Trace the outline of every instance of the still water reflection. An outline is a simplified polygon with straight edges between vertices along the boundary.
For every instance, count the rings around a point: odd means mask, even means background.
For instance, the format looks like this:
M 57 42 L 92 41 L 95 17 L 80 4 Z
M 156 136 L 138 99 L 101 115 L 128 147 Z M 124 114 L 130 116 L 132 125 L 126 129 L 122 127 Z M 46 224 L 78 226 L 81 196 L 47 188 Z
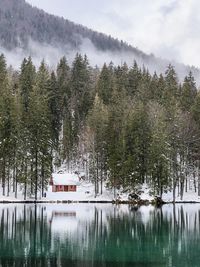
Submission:
M 32 205 L 5 205 L 0 205 L 0 266 L 12 266 L 18 267 L 29 266 L 54 267 L 58 266 L 81 267 L 157 267 L 200 267 L 200 205 L 167 205 L 160 209 L 149 207 L 134 208 L 125 205 L 117 206 L 110 205 L 72 204 Z

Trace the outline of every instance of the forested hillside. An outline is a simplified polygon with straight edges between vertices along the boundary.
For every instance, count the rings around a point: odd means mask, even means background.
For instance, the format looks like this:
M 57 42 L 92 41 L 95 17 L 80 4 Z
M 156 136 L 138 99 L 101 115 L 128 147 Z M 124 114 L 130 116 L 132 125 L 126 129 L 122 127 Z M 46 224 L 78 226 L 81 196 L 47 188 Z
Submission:
M 35 64 L 39 62 L 44 58 L 48 61 L 51 66 L 55 66 L 60 57 L 66 55 L 70 62 L 76 53 L 86 54 L 94 66 L 97 65 L 101 67 L 103 63 L 112 61 L 116 64 L 120 64 L 125 61 L 131 66 L 135 59 L 140 67 L 144 66 L 149 69 L 151 75 L 155 70 L 158 73 L 163 72 L 170 61 L 158 58 L 153 55 L 147 55 L 137 48 L 131 46 L 124 42 L 113 38 L 102 33 L 99 33 L 65 19 L 51 15 L 35 7 L 33 7 L 24 0 L 0 0 L 0 51 L 5 54 L 9 63 L 17 67 L 23 59 L 25 57 L 31 56 Z M 199 82 L 200 73 L 199 69 L 174 62 L 179 77 L 182 81 L 185 76 L 191 69 L 195 78 Z
M 93 68 L 89 65 L 87 57 L 77 54 L 71 66 L 64 57 L 59 61 L 56 71 L 50 71 L 47 65 L 43 61 L 37 71 L 30 58 L 24 59 L 19 72 L 7 67 L 5 57 L 0 55 L 0 180 L 4 195 L 8 195 L 13 190 L 17 198 L 17 185 L 22 185 L 25 199 L 28 195 L 35 195 L 36 199 L 38 190 L 44 192 L 54 167 L 65 164 L 69 170 L 84 171 L 87 179 L 94 183 L 96 194 L 101 192 L 103 183 L 106 182 L 109 188 L 133 189 L 146 182 L 154 194 L 161 194 L 166 190 L 173 190 L 175 195 L 175 188 L 179 188 L 179 194 L 183 195 L 192 179 L 196 191 L 200 194 L 200 94 L 197 90 L 194 79 L 191 72 L 186 76 L 183 84 L 179 83 L 175 70 L 170 64 L 163 75 L 150 75 L 147 69 L 140 69 L 136 63 L 129 69 L 126 64 L 118 66 L 104 64 L 103 69 Z
M 120 41 L 104 34 L 93 31 L 81 25 L 76 24 L 68 20 L 48 14 L 41 10 L 30 5 L 23 0 L 0 0 L 0 42 L 1 46 L 10 50 L 20 46 L 26 50 L 30 39 L 39 43 L 43 43 L 58 47 L 62 46 L 68 49 L 80 48 L 80 47 L 84 38 L 90 39 L 96 48 L 102 51 L 108 50 L 117 51 L 123 50 L 135 52 L 144 56 L 146 56 L 142 52 L 128 45 L 122 41 Z

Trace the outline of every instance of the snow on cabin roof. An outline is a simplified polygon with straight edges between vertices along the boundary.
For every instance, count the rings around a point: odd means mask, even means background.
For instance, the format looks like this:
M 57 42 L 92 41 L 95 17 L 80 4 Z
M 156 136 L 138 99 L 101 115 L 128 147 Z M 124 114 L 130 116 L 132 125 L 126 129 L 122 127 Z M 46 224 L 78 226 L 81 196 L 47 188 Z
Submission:
M 53 184 L 56 185 L 77 185 L 77 184 L 79 181 L 79 179 L 77 175 L 72 173 L 63 173 L 61 174 L 55 173 L 52 174 Z

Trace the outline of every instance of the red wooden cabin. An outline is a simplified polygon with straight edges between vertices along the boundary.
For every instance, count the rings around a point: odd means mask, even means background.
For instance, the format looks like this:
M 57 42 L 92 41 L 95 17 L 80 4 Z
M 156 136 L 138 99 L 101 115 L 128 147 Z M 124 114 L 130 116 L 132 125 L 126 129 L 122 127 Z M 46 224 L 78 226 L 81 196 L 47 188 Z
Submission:
M 52 177 L 50 181 L 50 185 L 52 186 L 52 192 L 76 192 L 77 190 L 77 184 L 79 181 L 78 176 L 74 174 L 68 173 L 59 174 L 55 173 L 56 174 L 52 174 Z

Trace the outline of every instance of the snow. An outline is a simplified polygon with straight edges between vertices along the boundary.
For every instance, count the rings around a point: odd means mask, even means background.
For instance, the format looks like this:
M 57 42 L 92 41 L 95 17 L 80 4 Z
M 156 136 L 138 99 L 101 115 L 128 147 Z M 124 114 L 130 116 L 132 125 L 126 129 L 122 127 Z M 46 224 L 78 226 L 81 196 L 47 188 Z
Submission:
M 195 194 L 194 190 L 188 190 L 188 192 L 184 192 L 182 200 L 179 193 L 178 194 L 178 190 L 176 190 L 176 201 L 179 202 L 195 202 L 200 203 L 200 197 L 197 192 Z M 168 191 L 167 193 L 164 193 L 162 199 L 166 202 L 172 202 L 173 200 L 173 195 L 172 191 Z
M 77 175 L 73 173 L 54 173 L 52 174 L 53 184 L 56 185 L 77 185 L 79 181 L 79 179 Z
M 43 200 L 47 200 L 54 201 L 58 200 L 61 201 L 98 201 L 96 200 L 103 201 L 112 201 L 114 197 L 112 190 L 109 190 L 105 188 L 105 184 L 103 187 L 103 195 L 99 194 L 96 196 L 95 197 L 94 186 L 92 183 L 83 181 L 77 183 L 77 191 L 75 192 L 52 192 L 52 186 L 49 186 L 47 191 L 46 192 L 46 198 L 43 198 Z
M 53 173 L 52 176 L 55 185 L 61 185 L 77 185 L 77 192 L 52 192 L 52 186 L 49 185 L 46 191 L 46 197 L 41 198 L 41 192 L 38 193 L 38 200 L 46 202 L 59 202 L 63 201 L 76 202 L 84 201 L 89 202 L 111 202 L 117 199 L 121 201 L 128 201 L 128 195 L 133 192 L 131 189 L 125 192 L 121 189 L 122 190 L 116 190 L 116 193 L 114 197 L 114 190 L 110 188 L 107 188 L 106 183 L 103 183 L 102 194 L 99 193 L 95 196 L 95 191 L 94 184 L 88 181 L 83 180 L 83 179 L 79 181 L 78 175 L 63 170 L 58 173 Z M 190 182 L 188 186 L 187 192 L 184 192 L 183 199 L 180 199 L 180 195 L 177 188 L 176 195 L 176 202 L 195 202 L 200 203 L 200 197 L 194 189 L 193 182 Z M 2 189 L 0 186 L 0 202 L 6 201 L 15 202 L 20 201 L 24 201 L 23 186 L 18 185 L 18 190 L 17 199 L 14 192 L 10 192 L 9 196 L 2 196 Z M 141 192 L 140 197 L 143 200 L 153 201 L 154 197 L 151 193 L 150 187 L 146 184 L 144 184 L 137 189 Z M 173 202 L 173 195 L 172 191 L 167 191 L 169 192 L 163 194 L 162 199 L 166 202 Z M 34 196 L 31 197 L 33 198 L 27 197 L 27 201 L 34 201 Z M 7 186 L 4 191 L 7 192 Z M 82 175 L 84 176 L 84 172 Z
M 105 182 L 103 185 L 103 193 L 95 196 L 94 188 L 94 184 L 84 181 L 82 181 L 77 183 L 77 192 L 52 192 L 51 186 L 49 186 L 47 191 L 46 194 L 46 198 L 42 198 L 45 200 L 56 201 L 56 200 L 61 201 L 111 201 L 115 199 L 119 199 L 121 201 L 128 201 L 128 195 L 132 192 L 130 191 L 124 193 L 122 190 L 116 190 L 116 197 L 114 197 L 114 190 L 106 188 Z M 177 189 L 176 194 L 176 201 L 181 202 L 200 202 L 200 196 L 198 196 L 197 191 L 195 194 L 194 189 L 195 188 L 188 188 L 188 192 L 184 192 L 183 199 L 181 200 Z M 152 194 L 151 196 L 150 188 L 147 184 L 143 184 L 140 189 L 139 191 L 141 191 L 140 198 L 143 200 L 153 201 L 154 197 Z M 162 197 L 165 202 L 172 202 L 173 200 L 173 195 L 172 191 L 168 191 L 167 193 L 164 193 Z

